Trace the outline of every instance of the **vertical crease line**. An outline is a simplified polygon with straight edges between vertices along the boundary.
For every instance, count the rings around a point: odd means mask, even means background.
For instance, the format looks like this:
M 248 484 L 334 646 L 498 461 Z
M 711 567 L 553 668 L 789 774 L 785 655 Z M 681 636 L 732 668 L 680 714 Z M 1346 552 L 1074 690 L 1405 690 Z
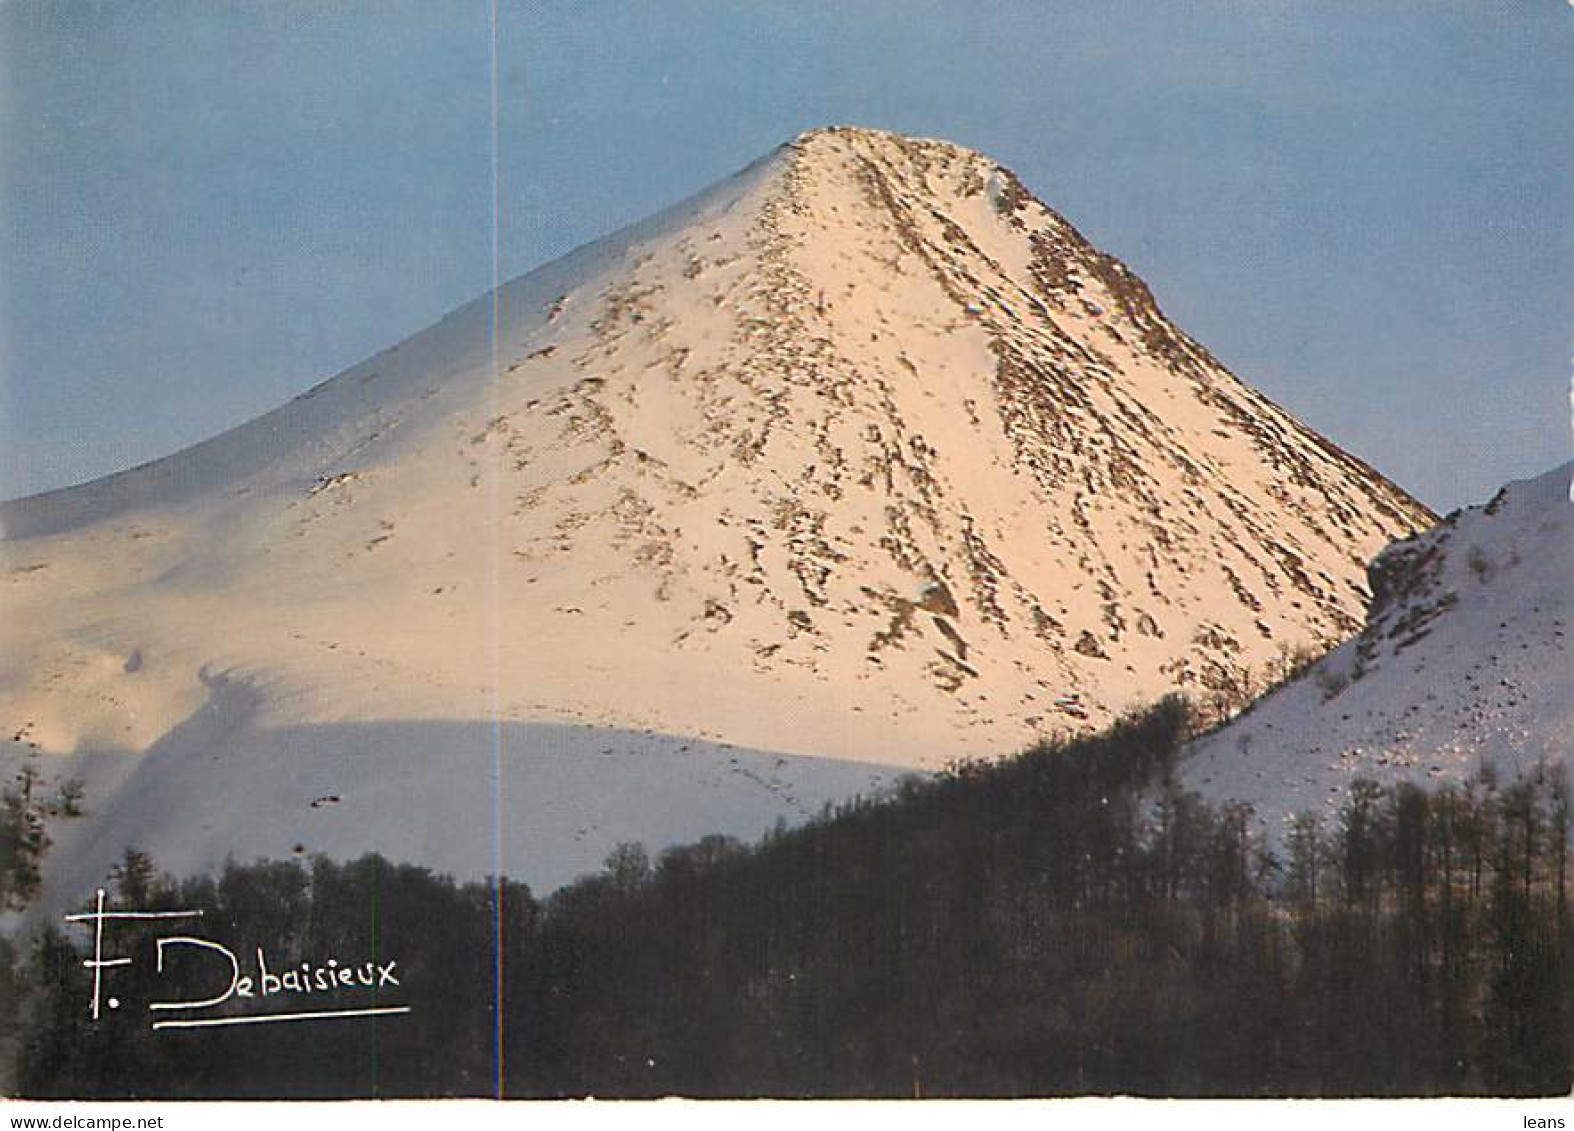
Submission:
M 493 820 L 494 1071 L 495 1097 L 504 1099 L 504 899 L 506 891 L 503 840 L 503 770 L 501 716 L 500 537 L 499 505 L 501 448 L 493 456 L 488 495 L 491 515 L 490 607 L 487 611 L 492 672 L 491 737 L 493 801 Z M 491 344 L 490 419 L 497 419 L 501 356 L 501 184 L 499 122 L 498 0 L 489 0 L 489 76 L 491 185 L 492 205 L 491 228 Z

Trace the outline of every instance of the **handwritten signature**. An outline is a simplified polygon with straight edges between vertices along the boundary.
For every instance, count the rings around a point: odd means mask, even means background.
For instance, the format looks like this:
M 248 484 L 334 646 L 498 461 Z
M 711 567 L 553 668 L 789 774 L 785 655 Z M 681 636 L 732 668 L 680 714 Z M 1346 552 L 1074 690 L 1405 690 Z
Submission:
M 335 957 L 320 965 L 307 961 L 270 971 L 263 946 L 255 947 L 256 965 L 248 973 L 234 950 L 219 941 L 187 934 L 161 936 L 156 939 L 156 973 L 164 975 L 166 951 L 182 947 L 211 957 L 227 966 L 230 980 L 222 993 L 206 998 L 150 1002 L 149 1011 L 212 1010 L 233 1000 L 302 997 L 315 994 L 335 995 L 400 986 L 396 960 L 343 964 Z M 65 916 L 67 922 L 91 927 L 94 934 L 92 957 L 81 963 L 94 974 L 90 1011 L 93 1020 L 99 1020 L 104 1007 L 119 1009 L 119 998 L 104 995 L 104 978 L 107 970 L 133 965 L 132 958 L 121 956 L 105 957 L 105 925 L 117 922 L 195 919 L 203 916 L 202 910 L 175 911 L 108 910 L 105 905 L 105 891 L 99 889 L 94 911 Z M 313 1010 L 293 1009 L 267 1013 L 234 1013 L 217 1016 L 187 1016 L 154 1020 L 150 1026 L 156 1030 L 385 1016 L 411 1013 L 409 1005 L 347 1006 Z

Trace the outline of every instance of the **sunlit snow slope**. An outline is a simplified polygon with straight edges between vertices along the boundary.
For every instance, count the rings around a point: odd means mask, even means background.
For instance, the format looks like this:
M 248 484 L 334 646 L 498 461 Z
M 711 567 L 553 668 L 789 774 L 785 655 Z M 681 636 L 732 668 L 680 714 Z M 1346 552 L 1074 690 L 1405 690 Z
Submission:
M 879 767 L 932 767 L 962 755 L 1007 753 L 1041 732 L 1091 726 L 1171 688 L 1208 689 L 1261 669 L 1283 645 L 1332 644 L 1356 629 L 1366 602 L 1364 562 L 1432 517 L 1404 493 L 1252 392 L 1162 316 L 1145 287 L 982 155 L 942 143 L 852 129 L 810 132 L 699 197 L 511 283 L 254 422 L 164 460 L 80 487 L 0 507 L 0 718 L 13 760 L 36 753 L 51 775 L 88 775 L 90 817 L 63 831 L 57 853 L 98 867 L 123 841 L 138 841 L 173 864 L 209 862 L 227 843 L 240 854 L 364 846 L 479 873 L 499 866 L 545 882 L 619 840 L 625 830 L 657 842 L 704 828 L 755 833 L 776 818 L 885 780 Z M 719 750 L 721 772 L 743 792 L 707 810 L 678 748 Z M 658 760 L 680 799 L 653 796 L 645 783 Z M 627 763 L 659 746 L 641 775 Z

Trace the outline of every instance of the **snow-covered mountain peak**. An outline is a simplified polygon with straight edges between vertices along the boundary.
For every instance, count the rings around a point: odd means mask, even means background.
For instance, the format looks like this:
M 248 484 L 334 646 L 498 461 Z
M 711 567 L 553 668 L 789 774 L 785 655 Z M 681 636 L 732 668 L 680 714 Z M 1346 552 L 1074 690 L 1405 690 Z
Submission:
M 256 420 L 169 458 L 79 487 L 0 505 L 0 721 L 17 757 L 63 755 L 90 769 L 89 800 L 130 836 L 197 864 L 214 838 L 239 854 L 354 844 L 481 874 L 491 811 L 458 813 L 458 798 L 487 799 L 475 766 L 511 767 L 509 828 L 552 876 L 637 829 L 655 845 L 650 781 L 671 773 L 685 802 L 655 823 L 672 835 L 754 830 L 895 769 L 1010 753 L 1044 734 L 1091 727 L 1176 688 L 1229 702 L 1287 648 L 1332 645 L 1360 626 L 1371 554 L 1433 517 L 1400 490 L 1241 383 L 1162 314 L 1146 287 L 989 158 L 948 144 L 841 127 L 804 135 L 701 194 L 514 281 Z M 206 777 L 267 802 L 255 811 L 225 809 L 219 834 L 203 840 L 168 807 L 207 796 Z M 451 845 L 389 801 L 390 782 L 457 835 Z M 101 856 L 121 833 L 92 840 Z
M 7 594 L 21 624 L 0 689 L 0 717 L 53 750 L 100 743 L 141 747 L 201 705 L 204 669 L 241 672 L 280 688 L 264 709 L 293 718 L 382 717 L 392 699 L 417 717 L 540 717 L 601 722 L 914 765 L 1015 748 L 1039 732 L 1096 724 L 1173 686 L 1211 694 L 1237 685 L 1285 646 L 1335 643 L 1359 624 L 1367 556 L 1431 517 L 1402 492 L 1247 388 L 1162 315 L 1146 287 L 986 157 L 946 143 L 836 127 L 806 134 L 708 192 L 516 281 L 252 423 L 140 470 L 0 508 L 16 579 Z

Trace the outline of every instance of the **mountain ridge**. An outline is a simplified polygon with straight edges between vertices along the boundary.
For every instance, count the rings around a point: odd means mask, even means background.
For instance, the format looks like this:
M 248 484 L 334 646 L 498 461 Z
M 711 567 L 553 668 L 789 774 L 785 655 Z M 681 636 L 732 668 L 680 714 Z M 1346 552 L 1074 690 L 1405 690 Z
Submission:
M 1427 530 L 1389 545 L 1370 565 L 1374 598 L 1361 632 L 1214 734 L 1197 742 L 1181 769 L 1182 781 L 1212 800 L 1250 802 L 1270 843 L 1281 844 L 1289 821 L 1300 811 L 1331 813 L 1346 797 L 1354 780 L 1466 788 L 1484 771 L 1513 779 L 1543 763 L 1562 765 L 1574 740 L 1574 671 L 1567 640 L 1572 612 L 1569 578 L 1574 576 L 1574 509 L 1569 494 L 1574 462 L 1508 485 L 1483 504 L 1457 510 Z

